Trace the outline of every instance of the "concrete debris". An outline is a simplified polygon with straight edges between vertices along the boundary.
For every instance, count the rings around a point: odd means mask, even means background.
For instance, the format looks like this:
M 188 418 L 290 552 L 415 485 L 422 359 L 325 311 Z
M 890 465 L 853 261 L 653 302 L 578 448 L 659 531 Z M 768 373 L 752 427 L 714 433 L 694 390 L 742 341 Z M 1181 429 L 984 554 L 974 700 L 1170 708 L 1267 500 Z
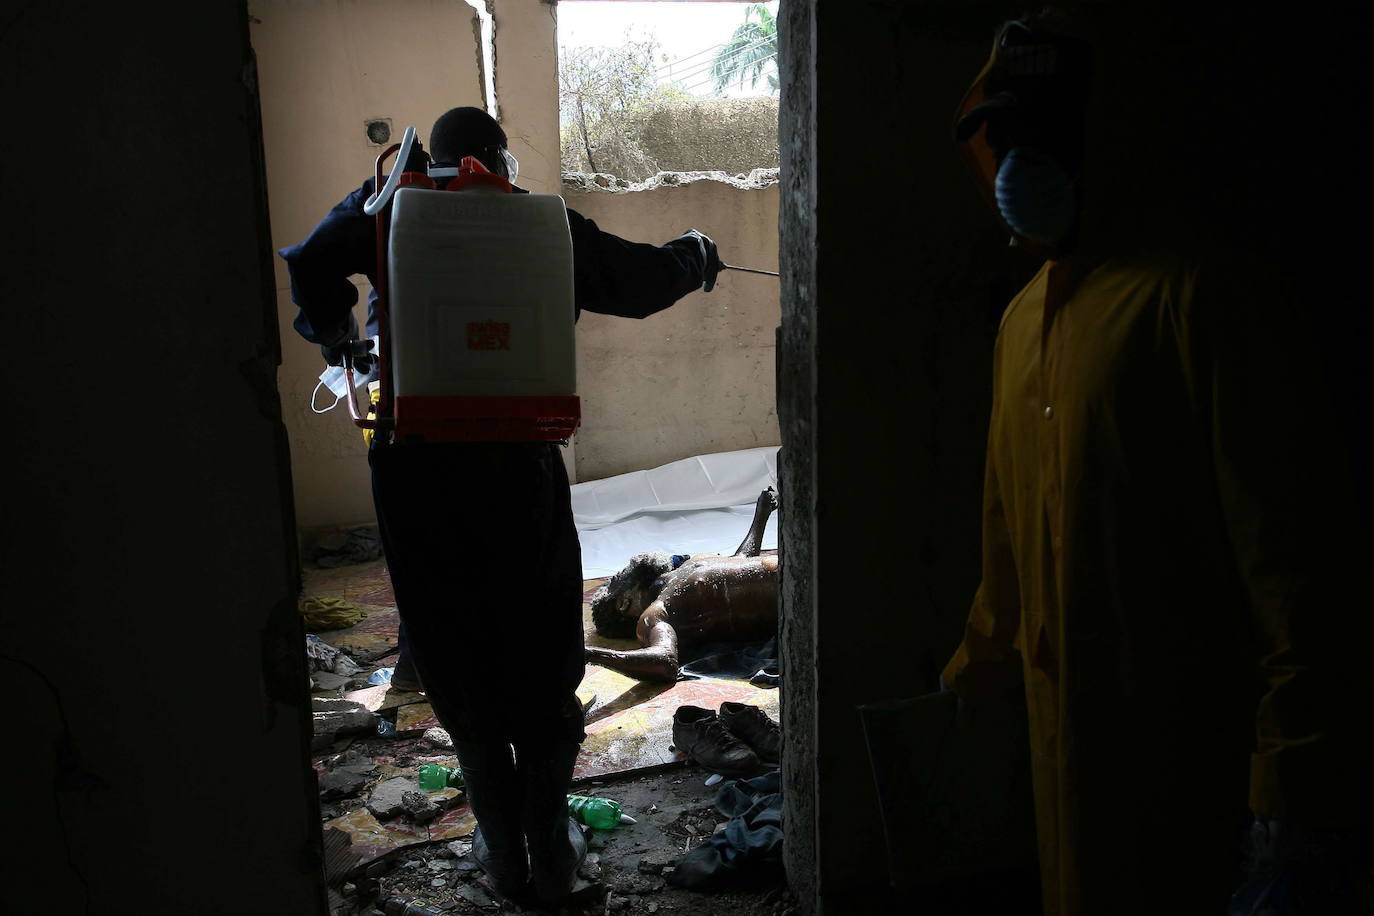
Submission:
M 442 809 L 431 800 L 425 793 L 416 790 L 404 792 L 402 796 L 402 805 L 407 816 L 415 823 L 419 824 L 426 823 L 439 815 Z
M 443 878 L 436 878 L 430 881 L 430 886 L 435 888 L 439 888 L 447 886 L 447 881 Z
M 442 750 L 453 750 L 453 743 L 448 731 L 440 727 L 433 727 L 426 730 L 421 738 L 422 743 L 431 748 Z
M 360 704 L 334 697 L 312 697 L 314 743 L 316 750 L 328 746 L 338 736 L 372 731 L 375 727 L 375 716 Z
M 485 909 L 495 909 L 498 905 L 481 888 L 471 884 L 462 884 L 455 888 L 454 893 L 475 906 Z
M 606 906 L 607 911 L 620 911 L 628 908 L 631 901 L 626 897 L 617 896 L 613 894 L 607 897 Z
M 373 789 L 367 801 L 367 809 L 381 822 L 395 817 L 405 812 L 404 795 L 416 791 L 416 783 L 413 778 L 405 776 L 396 776 L 378 783 Z
M 327 773 L 318 780 L 322 800 L 333 800 L 357 795 L 366 784 L 368 777 L 376 768 L 369 766 L 341 766 Z
M 460 839 L 445 844 L 442 848 L 442 853 L 447 853 L 449 857 L 461 859 L 471 853 L 472 843 L 470 839 Z
M 676 864 L 678 857 L 675 851 L 669 850 L 657 850 L 639 859 L 637 869 L 642 874 L 658 876 L 663 874 L 664 870 L 672 867 Z
M 336 674 L 326 671 L 318 671 L 311 674 L 312 690 L 317 691 L 333 692 L 349 688 L 357 679 L 351 676 Z
M 660 172 L 644 181 L 632 182 L 609 174 L 563 172 L 561 178 L 563 191 L 573 191 L 613 193 L 629 193 L 668 187 L 678 187 L 704 180 L 724 183 L 743 190 L 757 190 L 779 183 L 779 168 L 756 168 L 745 174 L 731 175 L 723 171 Z
M 616 879 L 612 885 L 614 892 L 625 895 L 638 895 L 656 893 L 664 888 L 666 882 L 660 877 L 635 874 L 625 874 Z

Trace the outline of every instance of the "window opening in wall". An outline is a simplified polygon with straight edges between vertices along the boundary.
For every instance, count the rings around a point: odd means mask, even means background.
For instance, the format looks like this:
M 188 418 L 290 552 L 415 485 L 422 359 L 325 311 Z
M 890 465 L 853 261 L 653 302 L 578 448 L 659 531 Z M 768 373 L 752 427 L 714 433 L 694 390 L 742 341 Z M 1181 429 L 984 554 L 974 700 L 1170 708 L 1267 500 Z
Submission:
M 611 175 L 628 182 L 644 182 L 660 172 L 722 171 L 734 176 L 777 167 L 778 42 L 776 16 L 778 1 L 763 3 L 677 2 L 574 2 L 559 5 L 559 77 L 562 168 L 565 173 Z

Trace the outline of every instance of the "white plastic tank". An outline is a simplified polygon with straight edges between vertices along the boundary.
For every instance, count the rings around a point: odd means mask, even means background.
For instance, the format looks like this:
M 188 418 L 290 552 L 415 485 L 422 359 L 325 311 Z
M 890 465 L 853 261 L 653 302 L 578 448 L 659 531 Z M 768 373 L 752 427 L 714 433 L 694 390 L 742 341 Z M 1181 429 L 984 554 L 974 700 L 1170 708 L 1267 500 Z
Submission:
M 576 394 L 572 247 L 564 202 L 558 195 L 509 193 L 478 187 L 454 192 L 405 187 L 396 192 L 393 205 L 388 262 L 390 298 L 388 305 L 394 390 L 397 397 L 567 396 Z

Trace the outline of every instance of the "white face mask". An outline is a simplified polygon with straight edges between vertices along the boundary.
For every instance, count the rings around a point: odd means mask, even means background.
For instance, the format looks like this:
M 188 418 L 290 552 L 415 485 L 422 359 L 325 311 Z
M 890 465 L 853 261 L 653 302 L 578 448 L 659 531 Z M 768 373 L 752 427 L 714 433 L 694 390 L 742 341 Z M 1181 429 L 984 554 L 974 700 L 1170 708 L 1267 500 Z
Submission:
M 519 175 L 519 165 L 518 161 L 505 147 L 501 147 L 499 151 L 507 170 L 507 181 L 514 185 Z
M 327 366 L 319 376 L 319 380 L 312 392 L 310 403 L 312 411 L 317 414 L 327 413 L 337 407 L 338 403 L 348 396 L 348 386 L 344 366 Z M 334 403 L 322 409 L 316 407 L 316 401 L 320 387 L 327 387 L 335 396 Z M 374 362 L 374 371 L 367 373 L 354 373 L 355 387 L 362 388 L 377 375 Z M 373 336 L 373 354 L 377 353 L 380 345 L 378 336 Z

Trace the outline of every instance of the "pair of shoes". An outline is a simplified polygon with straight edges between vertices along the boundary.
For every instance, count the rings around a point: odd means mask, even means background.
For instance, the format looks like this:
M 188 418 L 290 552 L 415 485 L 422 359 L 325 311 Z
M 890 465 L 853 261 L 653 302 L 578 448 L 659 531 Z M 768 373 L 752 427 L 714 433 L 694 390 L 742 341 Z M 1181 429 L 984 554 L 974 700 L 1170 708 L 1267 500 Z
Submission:
M 780 726 L 758 707 L 747 704 L 734 702 L 723 702 L 719 711 L 719 718 L 727 729 L 755 752 L 762 763 L 771 766 L 780 765 L 781 741 Z
M 700 707 L 685 705 L 678 708 L 673 717 L 673 739 L 675 747 L 709 770 L 730 778 L 747 778 L 760 774 L 771 764 L 776 764 L 780 745 L 778 726 L 757 708 L 744 704 L 727 702 L 722 705 L 719 714 Z

